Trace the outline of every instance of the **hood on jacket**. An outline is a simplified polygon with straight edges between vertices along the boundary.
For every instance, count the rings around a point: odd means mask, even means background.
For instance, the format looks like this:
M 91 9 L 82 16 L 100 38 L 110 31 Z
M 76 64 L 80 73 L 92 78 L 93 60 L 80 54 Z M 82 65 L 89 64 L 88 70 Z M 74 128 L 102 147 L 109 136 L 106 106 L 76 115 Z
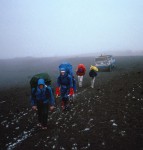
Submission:
M 60 68 L 60 72 L 66 72 L 66 69 L 64 68 Z
M 67 75 L 67 73 L 65 68 L 60 68 L 60 76 L 62 77 L 66 77 Z
M 41 85 L 39 84 L 45 85 L 45 83 L 44 79 L 39 79 L 38 81 L 38 85 Z

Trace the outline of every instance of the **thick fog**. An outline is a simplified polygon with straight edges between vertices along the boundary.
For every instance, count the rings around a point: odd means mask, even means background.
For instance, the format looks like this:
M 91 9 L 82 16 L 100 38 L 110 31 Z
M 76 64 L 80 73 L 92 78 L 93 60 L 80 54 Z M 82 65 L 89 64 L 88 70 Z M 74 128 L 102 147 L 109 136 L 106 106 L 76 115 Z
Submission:
M 25 57 L 29 56 L 36 57 L 63 56 L 71 56 L 90 54 L 94 53 L 98 54 L 103 53 L 113 53 L 119 55 L 143 55 L 143 8 L 143 0 L 122 0 L 118 1 L 112 0 L 47 0 L 40 1 L 30 0 L 32 1 L 26 0 L 22 1 L 16 0 L 4 1 L 6 0 L 0 0 L 0 51 L 1 53 L 0 58 L 6 58 Z

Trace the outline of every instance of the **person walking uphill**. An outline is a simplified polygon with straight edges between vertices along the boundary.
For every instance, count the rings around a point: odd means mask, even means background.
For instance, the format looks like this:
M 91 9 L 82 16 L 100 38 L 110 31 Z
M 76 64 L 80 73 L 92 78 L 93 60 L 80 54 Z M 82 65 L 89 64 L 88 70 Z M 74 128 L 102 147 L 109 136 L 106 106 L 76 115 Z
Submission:
M 64 68 L 60 68 L 60 74 L 57 79 L 56 95 L 56 97 L 60 96 L 61 98 L 61 104 L 62 110 L 69 110 L 70 108 L 70 106 L 69 97 L 73 95 L 74 93 L 73 85 L 73 81 L 72 76 L 68 73 L 66 68 L 62 67 Z
M 38 82 L 37 88 L 32 88 L 31 93 L 31 102 L 32 108 L 33 110 L 37 110 L 38 116 L 38 122 L 40 122 L 36 125 L 43 128 L 41 129 L 47 129 L 47 123 L 49 107 L 50 105 L 50 108 L 51 112 L 54 108 L 55 102 L 52 90 L 50 86 L 45 85 L 45 83 L 44 79 L 39 79 Z
M 91 88 L 94 88 L 95 78 L 97 76 L 98 68 L 95 66 L 93 66 L 91 65 L 89 73 L 89 75 L 91 78 Z
M 84 65 L 85 64 L 80 64 L 77 66 L 76 75 L 77 73 L 79 87 L 82 87 L 83 83 L 83 76 L 85 75 L 86 69 Z

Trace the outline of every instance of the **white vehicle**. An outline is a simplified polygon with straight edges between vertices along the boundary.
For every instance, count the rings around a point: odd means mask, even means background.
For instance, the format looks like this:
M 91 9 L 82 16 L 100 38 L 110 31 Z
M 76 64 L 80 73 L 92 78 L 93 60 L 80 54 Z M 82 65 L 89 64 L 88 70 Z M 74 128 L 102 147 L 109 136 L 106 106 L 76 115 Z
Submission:
M 112 71 L 112 70 L 115 66 L 115 58 L 111 55 L 102 55 L 95 58 L 95 65 L 99 70 L 100 71 L 106 70 L 107 71 Z

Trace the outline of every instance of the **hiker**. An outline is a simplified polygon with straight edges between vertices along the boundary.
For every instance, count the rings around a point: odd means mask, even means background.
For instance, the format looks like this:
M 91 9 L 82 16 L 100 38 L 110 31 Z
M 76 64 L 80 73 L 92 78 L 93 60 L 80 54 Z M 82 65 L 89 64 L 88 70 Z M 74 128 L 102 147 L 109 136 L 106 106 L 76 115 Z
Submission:
M 45 85 L 45 83 L 44 79 L 39 78 L 37 84 L 38 84 L 36 88 L 32 88 L 31 93 L 31 101 L 32 109 L 37 111 L 38 117 L 38 122 L 37 126 L 41 127 L 43 129 L 47 129 L 47 123 L 49 107 L 50 105 L 50 110 L 53 111 L 55 103 L 54 97 L 53 95 L 52 88 L 49 86 Z
M 83 81 L 83 76 L 85 75 L 86 69 L 84 65 L 85 64 L 79 64 L 77 67 L 76 73 L 78 78 L 78 83 L 79 87 L 82 87 L 83 83 L 82 85 Z
M 92 66 L 91 64 L 90 68 L 89 75 L 91 78 L 91 88 L 94 88 L 95 78 L 97 76 L 98 68 L 96 66 Z
M 70 108 L 70 104 L 69 99 L 71 95 L 72 97 L 74 93 L 73 82 L 73 76 L 70 74 L 69 69 L 70 71 L 69 67 L 67 70 L 66 66 L 67 68 L 66 64 L 59 66 L 60 74 L 57 79 L 56 95 L 56 97 L 60 96 L 61 98 L 61 104 L 62 110 L 69 110 Z

